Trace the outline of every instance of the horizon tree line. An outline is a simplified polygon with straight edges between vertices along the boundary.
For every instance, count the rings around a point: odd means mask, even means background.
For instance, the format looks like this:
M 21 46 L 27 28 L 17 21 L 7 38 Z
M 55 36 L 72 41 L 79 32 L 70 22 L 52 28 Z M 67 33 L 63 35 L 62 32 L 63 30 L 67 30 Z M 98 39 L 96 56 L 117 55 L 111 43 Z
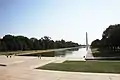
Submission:
M 4 37 L 0 39 L 0 51 L 15 51 L 22 50 L 20 51 L 31 50 L 41 50 L 52 49 L 65 48 L 72 47 L 76 47 L 81 46 L 77 43 L 75 43 L 71 41 L 66 41 L 62 39 L 63 40 L 57 40 L 55 41 L 51 39 L 51 37 L 46 36 L 39 38 L 41 39 L 33 38 L 28 38 L 24 36 L 20 36 L 8 35 L 4 35 L 6 36 L 2 36 Z

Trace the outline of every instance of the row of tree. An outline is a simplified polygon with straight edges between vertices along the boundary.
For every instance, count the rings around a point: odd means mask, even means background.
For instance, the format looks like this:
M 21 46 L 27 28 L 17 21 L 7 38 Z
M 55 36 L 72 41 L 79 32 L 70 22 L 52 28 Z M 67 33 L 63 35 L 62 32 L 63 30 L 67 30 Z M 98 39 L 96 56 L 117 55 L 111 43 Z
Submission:
M 115 51 L 119 51 L 120 49 L 120 24 L 114 24 L 116 25 L 111 25 L 104 31 L 102 35 L 102 39 L 101 40 L 97 39 L 92 42 L 91 46 L 94 47 L 105 48 Z
M 62 39 L 63 40 L 53 41 L 50 37 L 46 36 L 45 36 L 40 39 L 34 38 L 30 38 L 30 39 L 26 37 L 22 36 L 16 36 L 10 35 L 6 35 L 1 39 L 0 40 L 0 51 L 11 51 L 24 50 L 22 51 L 27 50 L 37 50 L 50 49 L 63 48 L 72 47 L 76 47 L 80 45 L 77 43 L 75 43 L 71 41 L 66 41 Z

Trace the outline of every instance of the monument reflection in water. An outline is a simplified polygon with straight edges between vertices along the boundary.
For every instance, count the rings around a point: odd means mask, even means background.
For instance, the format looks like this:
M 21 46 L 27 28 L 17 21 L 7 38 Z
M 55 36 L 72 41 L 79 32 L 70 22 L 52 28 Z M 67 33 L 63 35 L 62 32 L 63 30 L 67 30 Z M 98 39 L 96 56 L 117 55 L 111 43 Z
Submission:
M 55 56 L 58 57 L 63 57 L 69 59 L 82 59 L 85 55 L 86 57 L 87 51 L 86 53 L 86 48 L 79 48 L 75 50 L 71 50 L 59 51 L 55 52 Z

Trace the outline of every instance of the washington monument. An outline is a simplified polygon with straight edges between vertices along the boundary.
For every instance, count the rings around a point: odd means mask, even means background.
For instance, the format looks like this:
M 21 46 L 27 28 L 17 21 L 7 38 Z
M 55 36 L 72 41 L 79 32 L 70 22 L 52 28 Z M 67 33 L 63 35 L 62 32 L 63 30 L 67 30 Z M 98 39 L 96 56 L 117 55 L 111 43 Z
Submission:
M 88 35 L 86 31 L 86 51 L 87 51 L 89 46 L 88 41 Z

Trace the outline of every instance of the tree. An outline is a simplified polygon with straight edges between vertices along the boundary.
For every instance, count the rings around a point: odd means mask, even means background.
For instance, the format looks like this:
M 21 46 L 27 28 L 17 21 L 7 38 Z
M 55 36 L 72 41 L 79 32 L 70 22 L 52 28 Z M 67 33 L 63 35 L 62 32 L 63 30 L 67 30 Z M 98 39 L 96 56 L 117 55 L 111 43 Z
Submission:
M 3 40 L 1 40 L 0 49 L 0 51 L 8 51 L 6 44 Z
M 91 44 L 91 45 L 93 48 L 96 47 L 100 47 L 100 41 L 101 40 L 98 39 L 94 40 Z
M 15 45 L 17 45 L 15 39 L 15 37 L 11 35 L 5 35 L 3 38 L 4 43 L 5 41 L 6 46 L 9 51 L 17 50 L 17 46 Z
M 41 47 L 38 39 L 36 38 L 32 38 L 30 39 L 32 43 L 32 49 L 35 50 L 39 50 Z
M 43 49 L 49 49 L 50 45 L 51 37 L 45 36 L 41 38 L 41 42 L 43 47 Z
M 10 35 L 6 35 L 1 39 L 0 40 L 0 51 L 10 51 L 25 50 L 34 50 L 49 49 L 61 48 L 74 47 L 79 46 L 78 43 L 75 43 L 71 41 L 66 41 L 62 39 L 63 40 L 54 41 L 50 38 L 52 37 L 45 36 L 38 40 L 37 38 L 30 38 L 30 39 L 24 36 L 16 36 Z
M 92 42 L 91 46 L 92 45 L 93 47 L 95 43 L 96 45 L 98 41 L 99 43 L 100 41 L 100 45 L 104 48 L 110 49 L 114 51 L 116 51 L 119 47 L 120 49 L 120 24 L 114 24 L 116 25 L 111 25 L 107 28 L 106 29 L 103 33 L 102 35 L 102 39 L 99 41 L 98 40 L 96 41 L 96 40 Z

